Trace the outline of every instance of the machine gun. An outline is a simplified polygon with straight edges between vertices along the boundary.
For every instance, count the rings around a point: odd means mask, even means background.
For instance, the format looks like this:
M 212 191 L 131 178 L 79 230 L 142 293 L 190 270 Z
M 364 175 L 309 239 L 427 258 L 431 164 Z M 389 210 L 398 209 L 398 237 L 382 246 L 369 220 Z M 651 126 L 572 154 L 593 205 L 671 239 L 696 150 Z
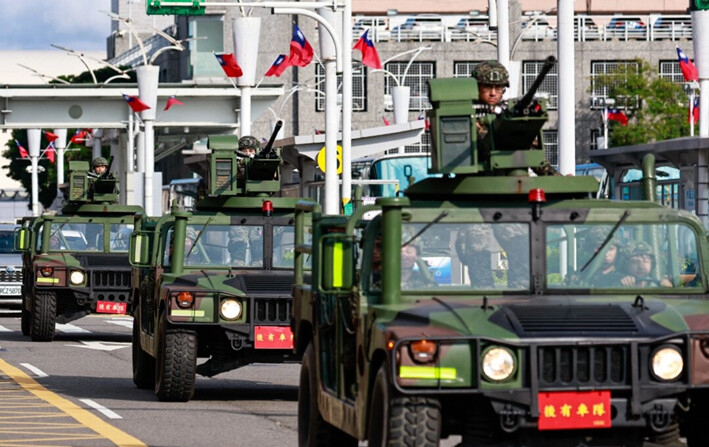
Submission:
M 534 96 L 545 78 L 556 62 L 556 58 L 553 56 L 548 56 L 544 62 L 543 66 L 527 93 L 517 102 L 513 105 L 513 112 L 515 116 L 526 115 L 536 110 L 530 110 L 529 107 L 532 103 L 534 99 Z
M 247 175 L 248 180 L 273 180 L 276 176 L 281 161 L 280 157 L 273 147 L 273 144 L 283 124 L 280 119 L 276 124 L 267 144 L 264 147 L 248 164 Z
M 283 120 L 278 120 L 275 125 L 272 133 L 266 145 L 260 152 L 256 157 L 264 159 L 278 158 L 278 154 L 273 150 L 273 144 L 283 124 Z
M 110 172 L 114 161 L 114 157 L 112 154 L 109 158 L 108 164 L 105 172 L 98 177 L 99 178 L 112 178 L 114 177 L 112 173 Z

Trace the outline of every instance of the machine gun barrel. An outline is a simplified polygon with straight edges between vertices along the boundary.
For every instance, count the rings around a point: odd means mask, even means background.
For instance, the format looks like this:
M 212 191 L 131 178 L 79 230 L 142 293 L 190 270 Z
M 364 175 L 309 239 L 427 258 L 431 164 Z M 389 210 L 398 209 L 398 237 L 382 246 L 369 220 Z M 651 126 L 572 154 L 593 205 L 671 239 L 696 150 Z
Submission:
M 515 104 L 514 109 L 515 114 L 521 114 L 524 109 L 528 107 L 531 103 L 537 90 L 550 70 L 551 70 L 556 62 L 556 58 L 552 55 L 547 57 L 539 73 L 535 79 L 532 85 L 525 95 Z
M 257 158 L 271 158 L 272 148 L 274 142 L 283 124 L 283 120 L 278 120 L 275 125 L 272 133 L 266 145 L 257 156 Z
M 110 176 L 111 175 L 110 172 L 112 165 L 114 161 L 114 157 L 112 154 L 109 158 L 109 160 L 106 171 L 99 177 L 102 178 L 106 178 Z

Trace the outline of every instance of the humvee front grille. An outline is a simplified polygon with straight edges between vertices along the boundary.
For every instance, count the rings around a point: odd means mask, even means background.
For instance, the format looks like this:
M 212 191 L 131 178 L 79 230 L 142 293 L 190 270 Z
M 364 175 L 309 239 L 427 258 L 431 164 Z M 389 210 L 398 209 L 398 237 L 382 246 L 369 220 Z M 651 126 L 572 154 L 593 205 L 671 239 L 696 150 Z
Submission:
M 247 293 L 258 293 L 291 294 L 293 282 L 293 278 L 292 274 L 288 276 L 264 275 L 244 275 L 243 278 L 246 290 L 244 291 Z
M 539 383 L 540 388 L 560 386 L 597 386 L 608 387 L 625 385 L 629 384 L 629 348 L 625 346 L 559 346 L 555 347 L 538 347 Z
M 291 314 L 291 299 L 255 299 L 254 320 L 254 325 L 261 325 L 285 324 L 290 322 Z
M 92 271 L 92 286 L 95 288 L 129 288 L 131 284 L 131 274 L 127 271 Z

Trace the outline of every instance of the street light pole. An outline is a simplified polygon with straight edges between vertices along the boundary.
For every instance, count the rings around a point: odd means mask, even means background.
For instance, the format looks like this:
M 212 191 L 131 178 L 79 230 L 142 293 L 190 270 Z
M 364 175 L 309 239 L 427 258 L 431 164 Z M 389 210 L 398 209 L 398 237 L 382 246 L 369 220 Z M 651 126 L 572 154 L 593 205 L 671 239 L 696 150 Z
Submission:
M 38 170 L 38 163 L 40 152 L 41 129 L 28 129 L 27 133 L 29 153 L 31 164 L 31 197 L 32 201 L 31 203 L 33 216 L 39 216 L 39 201 L 38 197 L 39 193 Z

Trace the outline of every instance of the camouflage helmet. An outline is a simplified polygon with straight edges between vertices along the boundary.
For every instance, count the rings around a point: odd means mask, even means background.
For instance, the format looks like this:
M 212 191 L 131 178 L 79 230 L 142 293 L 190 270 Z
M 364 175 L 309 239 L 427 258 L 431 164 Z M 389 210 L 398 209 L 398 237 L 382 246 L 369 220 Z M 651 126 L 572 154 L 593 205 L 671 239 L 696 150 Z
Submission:
M 509 74 L 506 68 L 502 64 L 497 61 L 492 60 L 482 62 L 476 66 L 472 74 L 479 84 L 488 85 L 497 85 L 509 87 Z
M 260 144 L 257 139 L 253 136 L 242 136 L 238 142 L 238 150 L 251 149 L 256 150 L 260 148 Z
M 629 259 L 634 256 L 649 255 L 654 258 L 654 253 L 651 245 L 646 242 L 642 241 L 632 241 L 627 245 L 626 252 Z
M 93 169 L 97 167 L 98 166 L 108 166 L 108 163 L 105 157 L 98 157 L 94 159 L 93 159 L 91 163 L 91 168 Z

